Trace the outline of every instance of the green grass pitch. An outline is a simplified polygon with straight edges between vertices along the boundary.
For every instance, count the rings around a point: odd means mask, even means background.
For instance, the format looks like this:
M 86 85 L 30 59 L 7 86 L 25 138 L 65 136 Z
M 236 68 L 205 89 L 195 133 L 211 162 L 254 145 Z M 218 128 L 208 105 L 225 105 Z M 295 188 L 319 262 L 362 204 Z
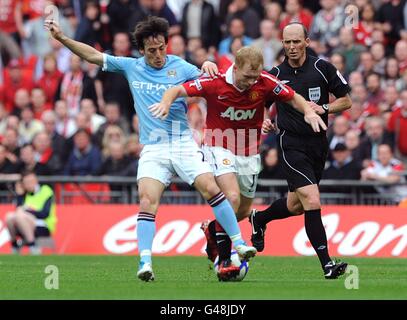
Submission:
M 325 280 L 316 257 L 257 257 L 250 262 L 250 270 L 243 282 L 231 283 L 218 282 L 213 270 L 209 269 L 208 261 L 203 257 L 180 256 L 176 257 L 154 257 L 154 270 L 157 280 L 147 283 L 139 281 L 136 277 L 138 259 L 134 256 L 22 256 L 0 255 L 0 300 L 7 299 L 155 299 L 161 300 L 184 299 L 228 299 L 241 299 L 245 300 L 262 299 L 407 299 L 407 284 L 406 259 L 350 258 L 344 259 L 350 264 L 358 266 L 359 278 L 359 289 L 345 289 L 345 278 L 348 274 L 338 280 Z M 44 271 L 49 264 L 58 267 L 59 289 L 47 290 L 44 283 L 50 274 Z

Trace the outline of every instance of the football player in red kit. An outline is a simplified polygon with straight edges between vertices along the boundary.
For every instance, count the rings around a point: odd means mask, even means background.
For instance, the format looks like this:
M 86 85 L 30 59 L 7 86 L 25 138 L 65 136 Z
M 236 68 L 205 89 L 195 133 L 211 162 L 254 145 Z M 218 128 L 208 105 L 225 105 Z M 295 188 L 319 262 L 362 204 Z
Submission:
M 178 97 L 195 96 L 204 97 L 207 101 L 207 114 L 203 148 L 205 155 L 205 160 L 210 162 L 219 186 L 231 203 L 239 221 L 249 216 L 252 203 L 254 198 L 260 166 L 259 146 L 266 102 L 275 101 L 282 101 L 286 102 L 299 111 L 303 113 L 305 122 L 309 124 L 315 132 L 326 129 L 325 124 L 304 98 L 296 93 L 288 86 L 282 83 L 275 77 L 263 71 L 263 57 L 261 51 L 253 47 L 244 47 L 237 52 L 235 63 L 224 74 L 220 73 L 213 78 L 205 77 L 174 87 L 166 91 L 162 98 L 161 102 L 150 107 L 150 111 L 157 117 L 165 119 L 171 105 Z M 219 270 L 220 280 L 227 280 L 239 271 L 239 267 L 233 266 L 230 261 L 231 243 L 226 233 L 216 221 L 202 224 L 208 241 L 207 251 L 209 259 L 213 261 L 219 255 L 220 266 Z

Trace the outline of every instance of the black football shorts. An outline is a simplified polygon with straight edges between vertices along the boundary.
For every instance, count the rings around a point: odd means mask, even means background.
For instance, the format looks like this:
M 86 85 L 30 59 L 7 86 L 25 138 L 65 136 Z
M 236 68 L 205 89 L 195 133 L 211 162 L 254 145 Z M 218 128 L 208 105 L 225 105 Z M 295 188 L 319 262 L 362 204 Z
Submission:
M 279 154 L 279 160 L 283 167 L 288 184 L 289 189 L 292 193 L 298 188 L 313 184 L 319 184 L 325 166 L 325 162 L 328 154 L 328 142 L 326 136 L 302 136 L 290 134 L 286 131 L 281 131 L 278 136 Z

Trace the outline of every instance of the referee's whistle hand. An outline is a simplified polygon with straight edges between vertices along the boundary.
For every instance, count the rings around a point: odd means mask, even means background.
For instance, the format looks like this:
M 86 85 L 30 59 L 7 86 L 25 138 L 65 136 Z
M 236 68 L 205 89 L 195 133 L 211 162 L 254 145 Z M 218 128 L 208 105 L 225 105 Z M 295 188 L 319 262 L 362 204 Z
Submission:
M 325 130 L 327 130 L 327 127 L 321 117 L 314 112 L 310 112 L 306 114 L 305 113 L 304 118 L 305 122 L 309 124 L 312 128 L 314 132 L 320 132 L 320 129 Z
M 308 103 L 317 114 L 321 115 L 325 113 L 326 111 L 322 108 L 323 107 L 319 105 L 312 101 L 307 101 Z

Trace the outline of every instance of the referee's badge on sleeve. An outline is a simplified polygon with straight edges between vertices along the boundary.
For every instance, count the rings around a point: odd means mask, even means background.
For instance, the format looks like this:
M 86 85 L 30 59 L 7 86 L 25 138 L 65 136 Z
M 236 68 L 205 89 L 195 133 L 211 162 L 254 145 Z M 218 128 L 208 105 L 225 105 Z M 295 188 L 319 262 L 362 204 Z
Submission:
M 317 87 L 313 88 L 309 88 L 309 97 L 310 101 L 312 101 L 316 103 L 318 102 L 321 96 L 321 89 L 320 87 Z

